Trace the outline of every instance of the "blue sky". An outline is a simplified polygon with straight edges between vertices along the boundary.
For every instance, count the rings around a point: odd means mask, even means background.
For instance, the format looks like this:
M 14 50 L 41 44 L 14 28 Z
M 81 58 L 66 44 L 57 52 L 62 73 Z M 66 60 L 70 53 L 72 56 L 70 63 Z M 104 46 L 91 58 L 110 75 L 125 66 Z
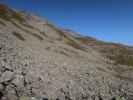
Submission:
M 92 36 L 94 37 L 102 40 L 116 42 L 131 45 L 133 45 L 133 0 L 0 0 L 1 3 L 5 3 L 11 7 L 21 10 L 26 10 L 24 11 L 35 13 L 47 19 L 60 27 L 65 28 L 71 29 L 84 35 Z

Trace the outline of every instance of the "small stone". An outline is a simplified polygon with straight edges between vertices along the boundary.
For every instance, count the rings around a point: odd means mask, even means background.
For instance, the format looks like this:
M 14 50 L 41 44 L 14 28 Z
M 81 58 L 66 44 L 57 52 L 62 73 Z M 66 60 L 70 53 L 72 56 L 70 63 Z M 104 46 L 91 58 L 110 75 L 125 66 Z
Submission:
M 14 73 L 9 71 L 7 71 L 3 73 L 0 79 L 0 82 L 5 82 L 9 81 L 13 79 Z

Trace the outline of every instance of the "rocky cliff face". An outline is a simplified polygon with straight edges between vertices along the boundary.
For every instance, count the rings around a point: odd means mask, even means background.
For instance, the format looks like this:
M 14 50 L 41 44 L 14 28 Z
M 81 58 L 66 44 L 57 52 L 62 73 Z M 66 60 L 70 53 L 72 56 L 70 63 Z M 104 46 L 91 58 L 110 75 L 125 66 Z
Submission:
M 132 48 L 127 47 L 122 45 L 114 44 L 110 44 L 93 39 L 94 38 L 83 37 L 72 35 L 70 31 L 60 29 L 55 26 L 51 24 L 47 21 L 33 15 L 29 15 L 22 12 L 18 12 L 10 9 L 4 5 L 0 5 L 0 100 L 133 100 L 133 76 L 132 69 L 133 71 L 132 60 Z M 113 53 L 116 57 L 114 59 L 111 52 L 113 47 L 114 51 L 116 50 L 115 46 L 122 51 L 118 51 L 118 54 L 114 52 Z M 120 54 L 123 58 L 121 62 L 117 61 L 120 58 L 116 59 Z M 124 57 L 128 58 L 128 60 L 124 58 Z M 125 61 L 127 63 L 121 63 Z M 126 55 L 125 57 L 121 55 Z

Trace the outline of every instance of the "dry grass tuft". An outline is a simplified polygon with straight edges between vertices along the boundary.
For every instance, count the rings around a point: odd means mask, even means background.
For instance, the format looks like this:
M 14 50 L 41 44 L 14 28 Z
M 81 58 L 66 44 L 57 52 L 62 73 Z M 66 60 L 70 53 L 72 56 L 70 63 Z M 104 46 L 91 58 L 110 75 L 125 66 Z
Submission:
M 71 39 L 65 38 L 67 39 L 64 39 L 66 44 L 73 47 L 74 48 L 78 49 L 82 49 L 79 44 L 74 41 Z
M 20 34 L 16 32 L 11 33 L 20 40 L 25 41 L 25 38 Z
M 21 23 L 25 21 L 24 17 L 23 16 L 20 12 L 15 12 L 12 14 L 12 18 L 15 19 Z

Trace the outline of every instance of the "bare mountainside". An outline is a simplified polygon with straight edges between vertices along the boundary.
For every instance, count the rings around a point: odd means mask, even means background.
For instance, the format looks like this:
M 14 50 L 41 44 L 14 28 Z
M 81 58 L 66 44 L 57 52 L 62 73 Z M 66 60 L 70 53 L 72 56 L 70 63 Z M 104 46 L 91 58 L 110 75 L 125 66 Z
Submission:
M 27 14 L 23 12 L 19 12 L 11 9 L 6 6 L 1 4 L 0 7 L 0 100 L 133 100 L 133 48 L 126 46 L 120 44 L 108 43 L 94 39 L 90 37 L 84 37 L 76 34 L 71 31 L 58 28 L 47 21 L 42 19 L 38 16 Z

